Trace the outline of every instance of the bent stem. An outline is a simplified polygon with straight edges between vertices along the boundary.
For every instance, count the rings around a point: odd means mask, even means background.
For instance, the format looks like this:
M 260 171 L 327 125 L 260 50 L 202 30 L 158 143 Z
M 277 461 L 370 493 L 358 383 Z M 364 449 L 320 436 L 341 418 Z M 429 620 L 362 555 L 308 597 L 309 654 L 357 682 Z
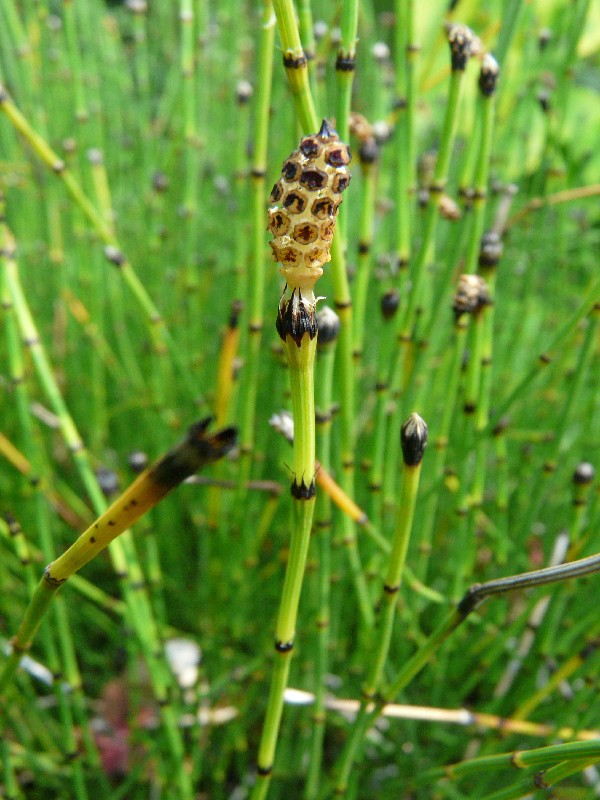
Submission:
M 391 702 L 412 680 L 435 655 L 444 641 L 489 597 L 505 594 L 512 591 L 554 583 L 567 579 L 592 574 L 600 571 L 600 553 L 586 558 L 559 565 L 472 585 L 427 640 L 405 664 L 390 685 L 369 706 L 363 705 L 355 722 L 353 734 L 343 754 L 340 777 L 345 770 L 345 776 L 349 775 L 349 767 L 358 757 L 360 743 L 367 731 L 381 715 L 385 706 Z M 339 785 L 335 793 L 341 796 L 345 790 L 338 778 Z M 485 799 L 496 800 L 495 795 Z
M 71 576 L 92 559 L 186 478 L 193 474 L 204 465 L 221 457 L 234 445 L 235 431 L 229 428 L 211 436 L 205 436 L 210 419 L 205 419 L 191 427 L 185 440 L 172 449 L 154 465 L 143 472 L 125 492 L 59 557 L 47 566 L 30 602 L 18 631 L 11 641 L 12 652 L 0 673 L 0 693 L 5 689 L 17 668 L 23 654 L 29 650 L 46 611 L 60 588 Z

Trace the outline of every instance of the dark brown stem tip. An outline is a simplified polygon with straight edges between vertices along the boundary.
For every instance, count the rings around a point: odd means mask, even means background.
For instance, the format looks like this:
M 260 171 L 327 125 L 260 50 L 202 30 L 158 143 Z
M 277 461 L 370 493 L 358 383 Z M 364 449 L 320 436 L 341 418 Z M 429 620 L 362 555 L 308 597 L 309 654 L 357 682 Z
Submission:
M 338 137 L 337 132 L 330 122 L 330 121 L 324 118 L 320 129 L 317 135 L 326 138 Z
M 235 447 L 237 439 L 237 430 L 232 427 L 228 427 L 208 436 L 207 430 L 212 420 L 211 416 L 191 425 L 184 440 L 173 448 L 151 468 L 154 482 L 164 487 L 173 488 L 207 464 L 221 459 Z
M 248 102 L 251 98 L 253 94 L 253 85 L 247 80 L 243 79 L 239 80 L 236 86 L 236 98 L 238 103 L 242 105 Z
M 502 257 L 503 249 L 502 241 L 500 235 L 495 230 L 490 230 L 483 234 L 481 240 L 478 261 L 480 267 L 489 268 L 496 267 Z
M 381 298 L 380 303 L 381 314 L 384 320 L 389 320 L 393 318 L 398 311 L 400 300 L 399 292 L 397 288 L 393 288 L 386 291 Z
M 318 339 L 317 344 L 319 349 L 326 347 L 336 341 L 338 337 L 341 325 L 339 317 L 334 310 L 327 306 L 323 306 L 317 314 Z
M 491 299 L 487 285 L 484 279 L 480 276 L 472 274 L 464 274 L 459 277 L 458 285 L 453 301 L 453 309 L 457 320 L 463 313 L 475 313 L 491 303 Z
M 428 434 L 428 428 L 426 423 L 417 413 L 413 412 L 403 424 L 401 432 L 401 443 L 404 462 L 405 466 L 414 467 L 418 466 L 421 462 L 427 442 Z
M 573 476 L 573 482 L 577 485 L 589 485 L 594 480 L 595 474 L 594 466 L 588 462 L 582 462 L 577 466 Z
M 499 64 L 494 57 L 488 53 L 483 57 L 479 78 L 479 88 L 484 97 L 490 97 L 495 93 L 500 72 Z
M 461 24 L 449 25 L 448 32 L 448 41 L 450 46 L 451 56 L 451 67 L 452 71 L 464 71 L 470 56 L 475 54 L 479 51 L 480 45 L 479 41 L 472 31 L 465 25 Z

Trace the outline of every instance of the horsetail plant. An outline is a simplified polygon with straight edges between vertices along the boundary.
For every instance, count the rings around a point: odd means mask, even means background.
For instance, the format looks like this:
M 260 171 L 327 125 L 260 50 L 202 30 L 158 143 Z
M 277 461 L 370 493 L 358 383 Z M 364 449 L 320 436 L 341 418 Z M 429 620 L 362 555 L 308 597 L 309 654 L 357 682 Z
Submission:
M 413 413 L 404 423 L 401 430 L 401 444 L 404 465 L 402 491 L 397 513 L 395 530 L 387 569 L 383 582 L 383 591 L 379 609 L 377 640 L 373 643 L 367 678 L 363 688 L 363 699 L 348 742 L 341 758 L 341 764 L 336 780 L 335 796 L 343 796 L 346 792 L 349 775 L 368 727 L 369 716 L 375 696 L 381 687 L 383 672 L 391 644 L 398 594 L 401 587 L 416 504 L 422 461 L 428 437 L 428 429 L 426 423 L 417 413 Z
M 279 304 L 276 327 L 285 349 L 289 368 L 294 425 L 294 450 L 291 492 L 293 500 L 293 520 L 288 560 L 275 631 L 275 663 L 257 762 L 257 777 L 251 800 L 260 800 L 266 796 L 270 782 L 294 642 L 297 614 L 310 537 L 316 493 L 315 478 L 315 429 L 314 364 L 318 327 L 314 286 L 323 273 L 322 266 L 331 259 L 330 251 L 342 192 L 348 187 L 350 152 L 328 121 L 324 120 L 318 133 L 303 138 L 299 146 L 284 163 L 281 176 L 271 191 L 268 228 L 275 238 L 270 243 L 274 260 L 282 264 L 280 272 L 287 282 Z

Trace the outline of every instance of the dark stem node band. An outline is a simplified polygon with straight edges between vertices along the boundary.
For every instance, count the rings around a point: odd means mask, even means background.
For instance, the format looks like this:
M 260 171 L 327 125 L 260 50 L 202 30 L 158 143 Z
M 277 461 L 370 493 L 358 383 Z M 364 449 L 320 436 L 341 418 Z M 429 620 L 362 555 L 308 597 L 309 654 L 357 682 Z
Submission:
M 302 480 L 299 485 L 295 478 L 291 486 L 291 494 L 294 499 L 299 500 L 308 500 L 314 498 L 316 494 L 316 487 L 314 479 L 308 485 Z

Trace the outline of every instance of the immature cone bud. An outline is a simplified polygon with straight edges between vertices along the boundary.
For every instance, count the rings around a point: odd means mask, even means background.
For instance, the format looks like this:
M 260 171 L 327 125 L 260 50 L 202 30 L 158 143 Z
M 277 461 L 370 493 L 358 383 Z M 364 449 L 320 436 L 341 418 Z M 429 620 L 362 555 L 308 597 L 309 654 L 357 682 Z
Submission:
M 457 320 L 463 313 L 474 313 L 478 311 L 486 305 L 490 304 L 491 300 L 485 280 L 480 276 L 472 274 L 463 274 L 459 278 L 456 292 L 453 301 L 453 309 Z
M 374 138 L 364 141 L 359 150 L 359 157 L 361 164 L 363 167 L 371 165 L 377 161 L 379 157 L 379 147 Z
M 95 474 L 101 490 L 105 497 L 109 497 L 117 492 L 119 488 L 119 480 L 115 471 L 109 468 L 101 466 L 96 469 Z
M 479 88 L 482 94 L 486 97 L 490 97 L 495 93 L 500 71 L 499 66 L 496 59 L 489 53 L 484 56 L 481 67 L 479 79 Z
M 348 146 L 341 142 L 336 132 L 325 119 L 319 132 L 303 138 L 299 146 L 284 163 L 281 178 L 274 186 L 269 199 L 270 203 L 268 229 L 275 237 L 270 244 L 274 260 L 284 265 L 280 271 L 292 292 L 297 289 L 305 293 L 312 292 L 315 283 L 322 274 L 322 265 L 331 259 L 330 250 L 342 193 L 348 186 L 350 179 L 348 168 L 351 156 Z
M 289 443 L 293 444 L 294 438 L 294 423 L 293 416 L 288 410 L 283 410 L 278 413 L 272 414 L 269 420 L 269 423 L 271 427 L 282 435 Z
M 454 199 L 444 193 L 439 199 L 438 208 L 441 217 L 450 221 L 456 221 L 461 219 L 462 213 L 460 208 Z
M 248 102 L 252 96 L 253 92 L 253 85 L 248 81 L 244 79 L 239 80 L 236 86 L 236 98 L 238 103 L 242 105 Z
M 398 289 L 394 288 L 388 290 L 382 295 L 380 303 L 381 312 L 384 320 L 391 320 L 395 315 L 399 306 L 399 294 Z
M 475 54 L 479 46 L 479 42 L 473 33 L 467 26 L 460 24 L 451 25 L 448 31 L 448 41 L 450 46 L 451 56 L 451 67 L 452 71 L 465 71 L 469 57 Z
M 148 465 L 149 460 L 148 456 L 145 452 L 138 450 L 131 452 L 128 459 L 129 465 L 133 472 L 137 474 L 141 473 Z
M 499 234 L 492 230 L 483 234 L 481 240 L 478 261 L 480 267 L 491 268 L 496 267 L 500 260 L 503 252 L 503 245 Z
M 541 90 L 538 94 L 537 98 L 541 109 L 544 113 L 548 113 L 551 109 L 551 95 L 549 91 L 545 90 Z
M 594 480 L 595 474 L 595 470 L 592 464 L 588 462 L 581 462 L 577 467 L 573 475 L 573 482 L 578 485 L 589 485 Z
M 421 462 L 427 442 L 428 434 L 428 428 L 425 422 L 417 413 L 413 412 L 410 416 L 404 423 L 401 430 L 401 442 L 404 462 L 405 466 L 414 467 L 418 466 Z
M 540 51 L 545 50 L 552 38 L 552 32 L 550 28 L 544 28 L 540 30 L 538 37 L 538 42 Z
M 335 311 L 328 306 L 323 306 L 317 314 L 318 334 L 317 346 L 321 348 L 325 347 L 336 341 L 338 337 L 340 329 L 340 320 Z

